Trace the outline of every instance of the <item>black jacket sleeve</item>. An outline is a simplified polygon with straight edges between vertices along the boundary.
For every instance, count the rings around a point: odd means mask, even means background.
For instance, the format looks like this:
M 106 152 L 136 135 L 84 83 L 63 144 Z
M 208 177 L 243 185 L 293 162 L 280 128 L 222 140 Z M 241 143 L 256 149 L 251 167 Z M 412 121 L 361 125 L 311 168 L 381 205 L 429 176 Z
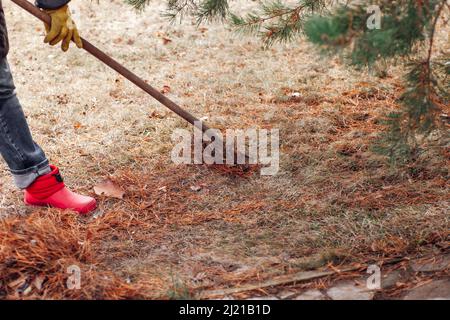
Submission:
M 35 3 L 39 8 L 46 9 L 56 9 L 65 5 L 71 1 L 69 0 L 36 0 Z

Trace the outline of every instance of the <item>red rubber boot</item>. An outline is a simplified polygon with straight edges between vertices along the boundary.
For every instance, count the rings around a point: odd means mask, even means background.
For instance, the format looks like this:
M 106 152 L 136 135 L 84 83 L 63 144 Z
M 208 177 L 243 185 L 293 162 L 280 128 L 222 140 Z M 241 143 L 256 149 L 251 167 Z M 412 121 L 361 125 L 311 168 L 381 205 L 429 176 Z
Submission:
M 25 191 L 25 203 L 34 206 L 48 206 L 65 210 L 68 209 L 75 211 L 81 214 L 86 214 L 92 211 L 96 208 L 96 200 L 93 198 L 77 194 L 67 189 L 57 167 L 51 165 L 52 172 L 40 177 L 30 186 Z

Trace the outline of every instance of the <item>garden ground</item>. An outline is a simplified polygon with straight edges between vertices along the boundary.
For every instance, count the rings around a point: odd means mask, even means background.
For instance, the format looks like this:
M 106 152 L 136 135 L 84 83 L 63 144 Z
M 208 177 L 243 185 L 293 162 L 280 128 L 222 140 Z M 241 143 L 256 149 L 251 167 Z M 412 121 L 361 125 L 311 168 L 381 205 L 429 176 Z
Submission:
M 217 128 L 278 128 L 280 132 L 280 172 L 275 176 L 262 176 L 252 170 L 246 172 L 218 166 L 174 165 L 170 159 L 172 130 L 189 126 L 131 84 L 84 52 L 74 48 L 65 54 L 42 43 L 44 31 L 40 23 L 10 2 L 4 3 L 10 35 L 11 51 L 9 58 L 17 88 L 36 141 L 42 145 L 52 162 L 60 167 L 68 185 L 79 191 L 94 195 L 93 187 L 107 178 L 126 192 L 122 200 L 98 195 L 99 208 L 93 217 L 81 218 L 69 212 L 24 207 L 21 192 L 14 188 L 6 168 L 0 171 L 0 298 L 156 298 L 209 297 L 208 292 L 287 279 L 284 283 L 257 289 L 245 290 L 225 296 L 243 298 L 283 291 L 285 287 L 296 292 L 312 288 L 325 289 L 337 280 L 360 277 L 369 263 L 402 268 L 405 259 L 440 256 L 449 250 L 448 149 L 431 150 L 401 169 L 391 167 L 385 159 L 371 152 L 370 147 L 382 127 L 380 120 L 386 113 L 399 107 L 396 100 L 403 91 L 400 67 L 391 66 L 383 78 L 348 68 L 337 58 L 323 58 L 304 40 L 264 50 L 256 38 L 236 35 L 220 25 L 197 26 L 188 20 L 172 26 L 158 14 L 164 7 L 155 4 L 141 15 L 118 0 L 105 2 L 72 1 L 82 35 L 116 58 L 199 117 L 206 117 L 209 124 Z M 389 288 L 386 297 L 402 297 L 406 290 L 432 279 L 447 279 L 449 270 L 447 266 L 433 273 L 413 272 L 413 280 Z M 83 273 L 81 290 L 67 290 L 67 267 L 78 265 Z M 334 274 L 303 282 L 288 280 L 307 270 L 332 270 Z M 437 48 L 448 51 L 448 30 L 443 29 Z M 244 11 L 247 2 L 238 3 Z

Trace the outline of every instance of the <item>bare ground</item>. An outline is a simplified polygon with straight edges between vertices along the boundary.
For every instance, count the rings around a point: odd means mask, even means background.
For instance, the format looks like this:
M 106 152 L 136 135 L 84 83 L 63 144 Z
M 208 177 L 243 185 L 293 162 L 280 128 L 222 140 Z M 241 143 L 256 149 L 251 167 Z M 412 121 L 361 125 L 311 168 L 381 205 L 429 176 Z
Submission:
M 41 276 L 45 288 L 28 290 L 26 297 L 95 298 L 142 297 L 146 298 L 193 297 L 203 290 L 232 287 L 311 269 L 375 261 L 401 256 L 414 256 L 447 251 L 449 243 L 448 150 L 436 150 L 426 153 L 407 168 L 394 169 L 368 149 L 381 128 L 380 117 L 399 106 L 394 102 L 402 91 L 401 68 L 391 67 L 384 79 L 347 68 L 336 58 L 320 58 L 311 46 L 302 41 L 262 51 L 257 39 L 234 35 L 223 26 L 211 25 L 199 28 L 187 21 L 180 25 L 170 25 L 158 15 L 162 7 L 156 5 L 139 15 L 119 1 L 74 3 L 83 35 L 142 76 L 199 117 L 208 117 L 208 122 L 217 128 L 279 128 L 281 136 L 281 169 L 276 177 L 262 177 L 256 173 L 238 174 L 219 167 L 195 166 L 176 166 L 170 161 L 171 131 L 187 125 L 146 95 L 84 52 L 73 48 L 67 55 L 42 43 L 43 29 L 40 23 L 8 2 L 4 3 L 10 33 L 11 51 L 9 57 L 18 91 L 36 140 L 42 145 L 52 162 L 62 168 L 67 184 L 78 191 L 92 194 L 95 183 L 109 177 L 127 191 L 123 201 L 99 196 L 99 209 L 94 218 L 78 218 L 69 212 L 61 213 L 56 210 L 28 208 L 22 204 L 20 191 L 15 190 L 6 169 L 0 171 L 0 211 L 5 218 L 0 225 L 0 296 L 24 297 L 16 288 Z M 82 290 L 73 292 L 65 289 L 66 267 L 72 264 L 80 265 L 85 276 Z M 446 36 L 440 40 L 439 47 L 448 51 Z

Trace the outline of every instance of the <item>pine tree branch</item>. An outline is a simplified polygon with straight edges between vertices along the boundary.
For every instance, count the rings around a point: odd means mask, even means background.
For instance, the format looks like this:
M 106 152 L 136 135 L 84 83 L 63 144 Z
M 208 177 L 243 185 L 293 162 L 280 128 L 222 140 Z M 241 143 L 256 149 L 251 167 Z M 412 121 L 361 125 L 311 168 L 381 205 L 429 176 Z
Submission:
M 232 14 L 230 21 L 233 26 L 239 31 L 257 35 L 261 37 L 266 47 L 273 45 L 276 42 L 290 41 L 295 36 L 299 34 L 303 31 L 303 22 L 307 16 L 324 10 L 326 6 L 334 2 L 334 0 L 298 0 L 296 5 L 289 5 L 279 0 L 271 2 L 262 2 L 257 12 L 250 13 L 245 16 L 239 16 Z

